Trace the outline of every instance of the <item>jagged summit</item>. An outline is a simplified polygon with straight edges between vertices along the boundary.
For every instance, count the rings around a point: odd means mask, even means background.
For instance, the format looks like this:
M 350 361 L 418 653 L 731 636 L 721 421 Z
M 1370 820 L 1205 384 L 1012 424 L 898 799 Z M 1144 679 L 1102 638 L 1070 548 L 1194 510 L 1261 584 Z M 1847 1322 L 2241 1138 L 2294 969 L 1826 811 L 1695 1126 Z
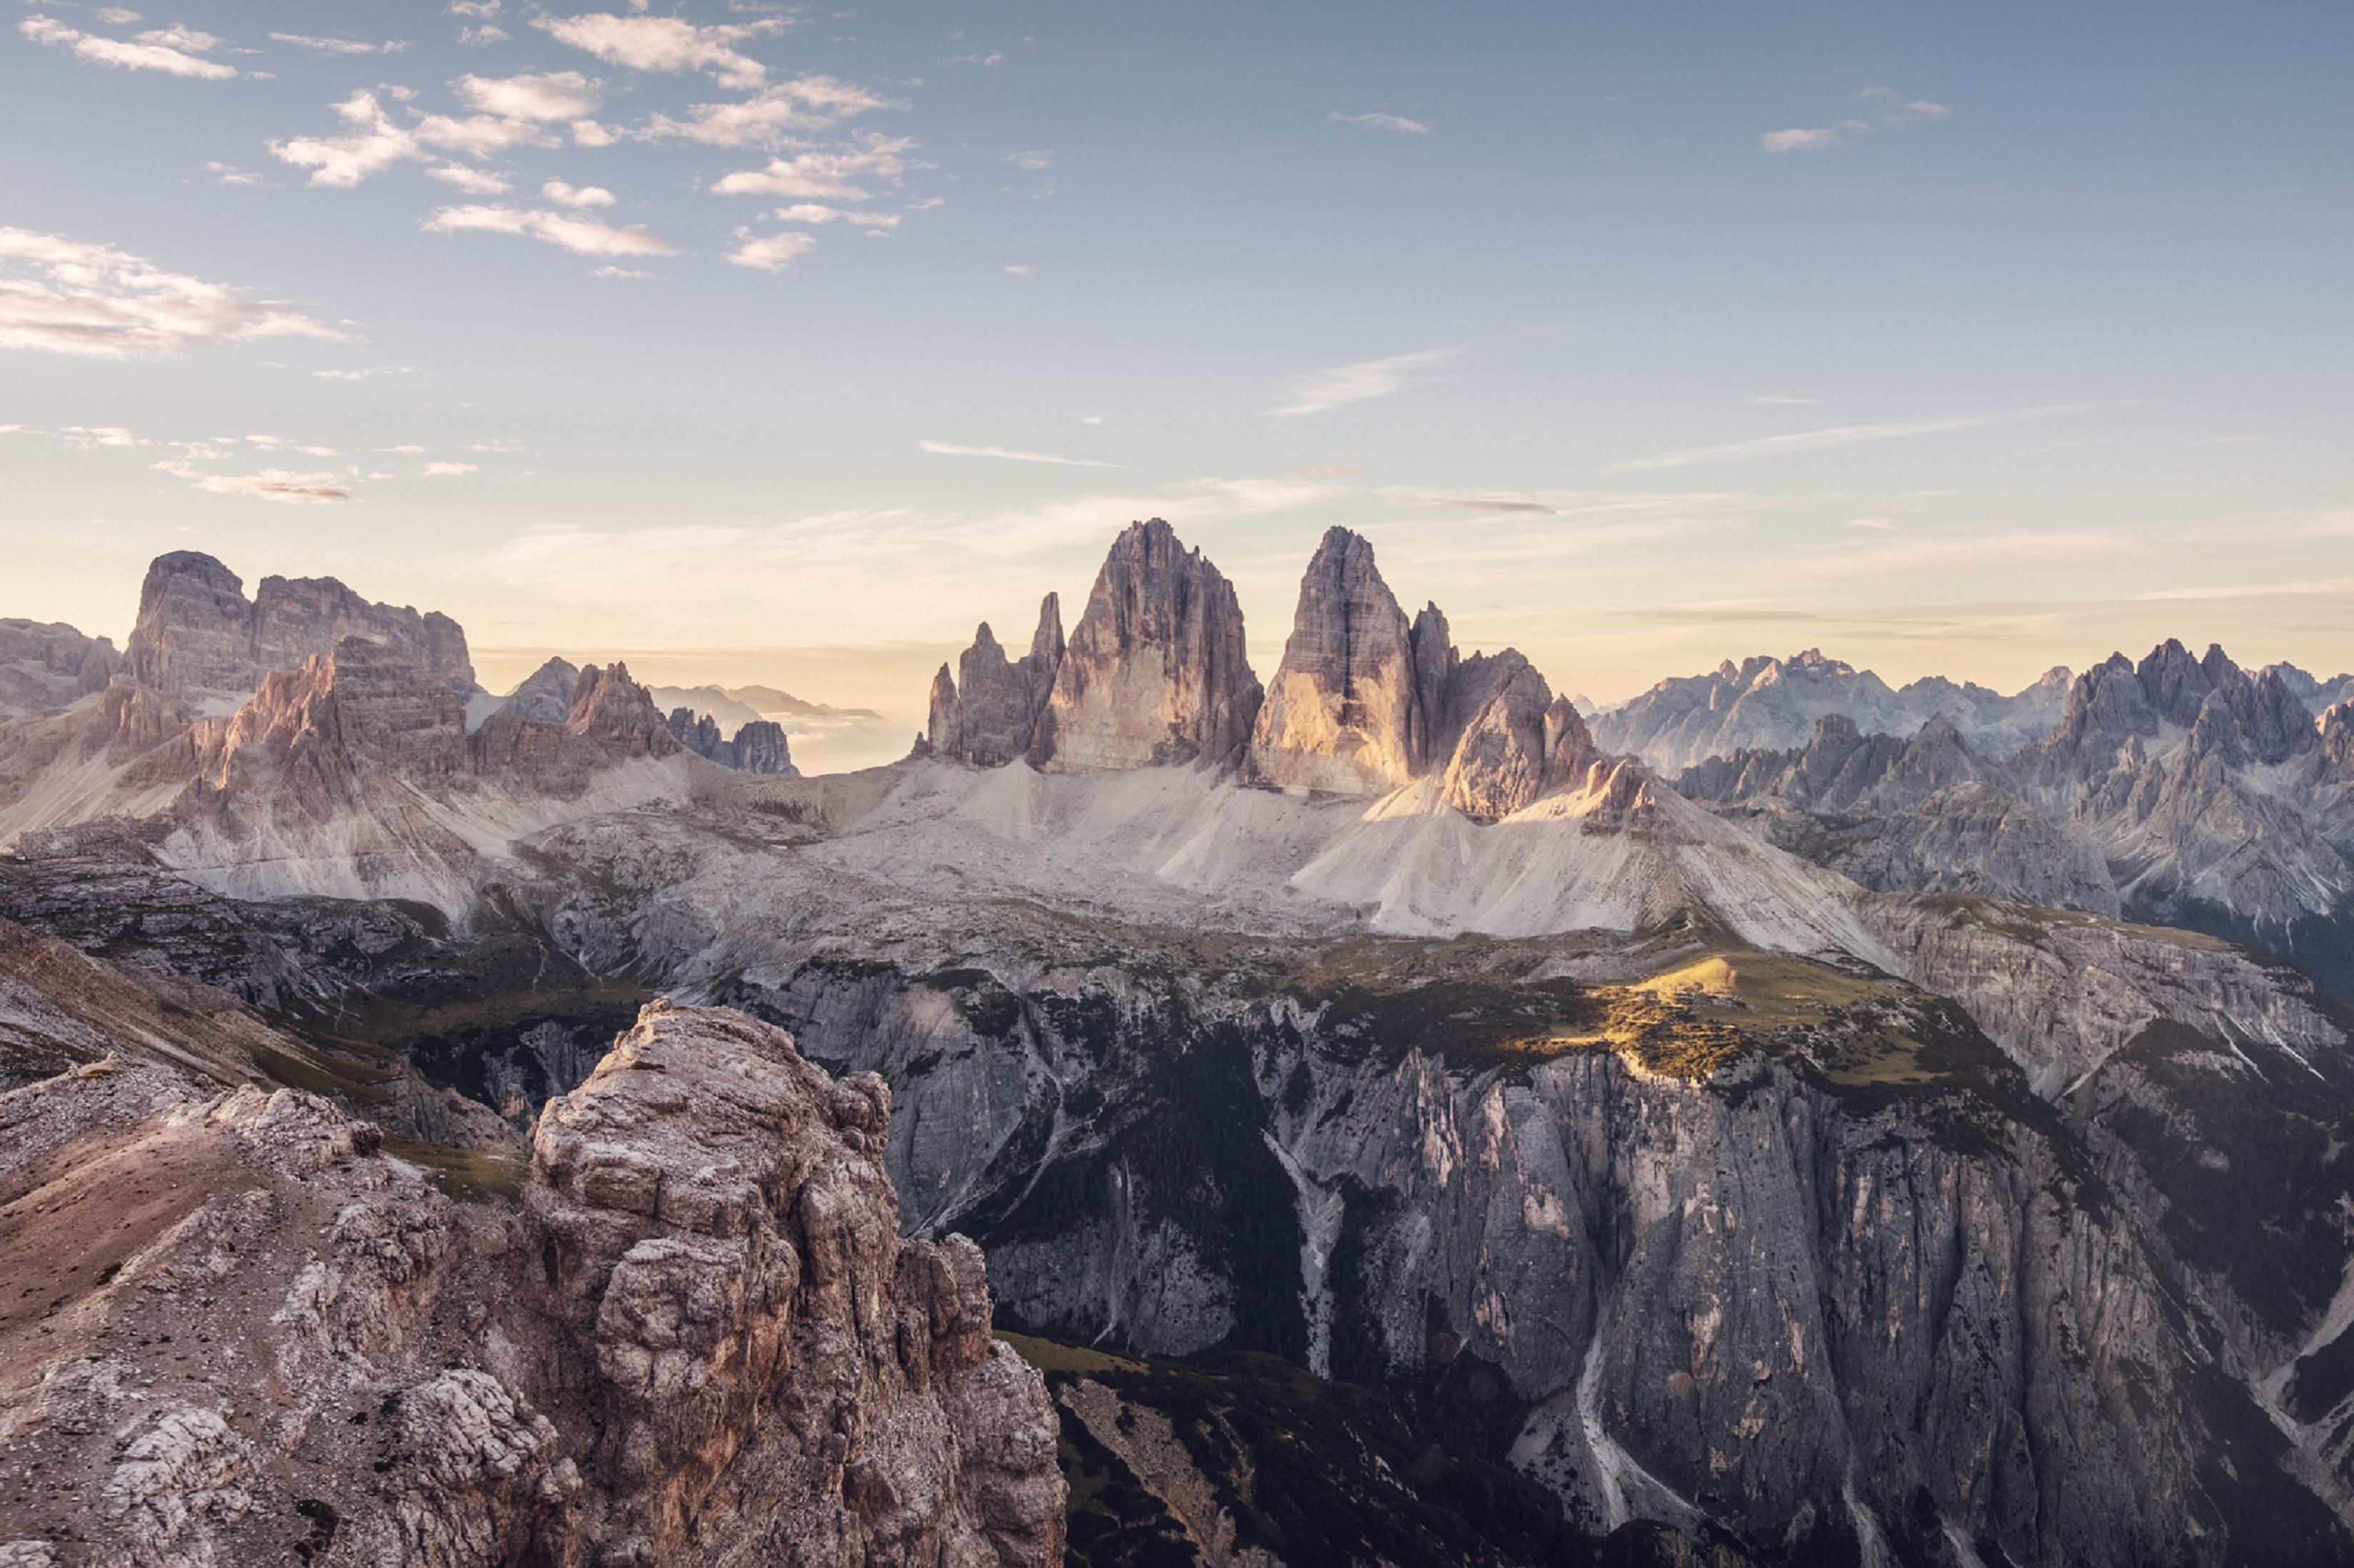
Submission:
M 1595 720 L 1595 738 L 1606 750 L 1638 754 L 1655 768 L 1671 771 L 1744 751 L 1787 749 L 1806 744 L 1816 720 L 1832 713 L 1847 715 L 1863 733 L 1909 736 L 1940 713 L 1982 752 L 2001 756 L 2042 735 L 2061 715 L 2068 689 L 2068 671 L 2056 667 L 2026 689 L 2008 696 L 1982 686 L 1931 675 L 1893 690 L 1879 676 L 1809 648 L 1786 660 L 1761 656 L 1725 662 L 1707 675 L 1670 678 Z
M 1029 652 L 1019 660 L 1008 660 L 987 622 L 980 623 L 973 644 L 961 655 L 955 676 L 944 663 L 935 678 L 930 697 L 928 744 L 936 754 L 980 767 L 1002 767 L 1031 753 L 1066 651 L 1058 595 L 1050 591 L 1043 600 Z
M 1064 652 L 1029 754 L 1034 764 L 1050 771 L 1100 771 L 1182 763 L 1225 764 L 1246 746 L 1264 693 L 1246 654 L 1242 612 L 1232 584 L 1197 548 L 1188 550 L 1163 519 L 1133 523 L 1113 544 Z
M 1326 533 L 1302 579 L 1294 626 L 1255 724 L 1249 757 L 1251 772 L 1265 782 L 1343 794 L 1379 794 L 1412 780 L 1429 766 L 1430 735 L 1440 715 L 1426 709 L 1410 624 L 1375 566 L 1372 543 L 1350 530 L 1336 526 Z

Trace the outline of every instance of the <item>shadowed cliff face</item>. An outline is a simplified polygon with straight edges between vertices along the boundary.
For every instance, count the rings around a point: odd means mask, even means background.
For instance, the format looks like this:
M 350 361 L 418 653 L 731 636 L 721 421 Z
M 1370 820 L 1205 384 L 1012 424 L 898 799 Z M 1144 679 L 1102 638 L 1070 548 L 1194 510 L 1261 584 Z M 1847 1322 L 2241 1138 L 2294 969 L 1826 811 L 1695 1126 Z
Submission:
M 182 1075 L 164 1052 L 104 1056 L 0 1097 L 0 1202 L 9 1277 L 45 1284 L 0 1309 L 0 1425 L 12 1461 L 0 1483 L 10 1563 L 192 1563 L 345 1559 L 468 1568 L 519 1563 L 1054 1563 L 1061 1561 L 1063 1499 L 1049 1405 L 1037 1374 L 991 1338 L 981 1255 L 966 1240 L 901 1241 L 891 1185 L 875 1162 L 889 1120 L 889 1092 L 872 1076 L 837 1081 L 801 1059 L 783 1033 L 733 1013 L 656 1005 L 539 1125 L 521 1214 L 454 1205 L 410 1168 L 381 1157 L 377 1129 L 294 1090 L 219 1089 Z M 156 1008 L 147 1038 L 172 1052 L 173 1014 Z
M 2354 1078 L 2342 1026 L 2309 989 L 2237 953 L 2093 924 L 2021 938 L 2042 915 L 1980 906 L 1925 965 L 2028 1050 L 2056 1028 L 2086 1040 L 2076 1092 L 2053 1107 L 1959 1006 L 1907 986 L 1756 955 L 1677 960 L 1673 943 L 1621 960 L 1664 973 L 1634 987 L 1531 978 L 1606 961 L 1532 947 L 1393 947 L 1295 972 L 1284 948 L 1261 948 L 1254 979 L 1189 961 L 1183 988 L 1152 982 L 1154 938 L 1105 932 L 1084 966 L 903 972 L 887 966 L 810 962 L 783 985 L 730 993 L 793 1023 L 812 1051 L 890 1077 L 901 1106 L 889 1159 L 916 1230 L 969 1229 L 998 1260 L 1002 1319 L 1068 1340 L 1151 1352 L 1260 1350 L 1393 1393 L 1425 1434 L 1543 1479 L 1595 1538 L 1638 1520 L 1728 1531 L 1757 1557 L 1946 1562 L 1957 1537 L 1988 1562 L 2329 1562 L 2354 1547 L 2323 1499 L 2354 1497 L 2326 1409 L 2349 1394 L 2317 1354 L 2347 1250 L 2328 1224 L 2354 1173 L 2273 1150 L 2300 1123 L 2218 1119 L 2238 1048 L 2325 1128 L 2354 1137 Z M 2020 1014 L 2042 991 L 1982 980 L 2013 959 L 2112 973 L 2110 996 L 2054 993 L 2046 1013 Z M 2231 1202 L 2242 1246 L 2190 1177 L 2245 1171 Z M 2286 1436 L 2267 1388 L 2300 1376 L 2315 1411 Z M 2049 945 L 2121 941 L 2103 964 L 2049 948 Z

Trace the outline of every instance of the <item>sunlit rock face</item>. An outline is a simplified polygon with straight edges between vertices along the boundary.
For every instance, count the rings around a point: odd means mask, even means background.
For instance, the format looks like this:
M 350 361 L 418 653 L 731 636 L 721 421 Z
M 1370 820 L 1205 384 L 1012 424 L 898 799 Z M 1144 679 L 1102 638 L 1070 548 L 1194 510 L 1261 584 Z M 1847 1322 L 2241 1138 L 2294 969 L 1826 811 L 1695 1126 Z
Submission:
M 1246 656 L 1243 617 L 1232 585 L 1197 549 L 1187 550 L 1166 522 L 1155 519 L 1131 524 L 1114 544 L 1067 646 L 1029 754 L 1034 765 L 1049 771 L 1107 771 L 1171 764 L 1230 762 L 1246 746 L 1264 694 Z
M 1337 526 L 1327 532 L 1302 580 L 1293 630 L 1257 719 L 1250 755 L 1251 772 L 1266 783 L 1342 794 L 1382 794 L 1424 771 L 1429 719 L 1424 709 L 1412 628 L 1375 566 L 1372 545 L 1361 535 Z

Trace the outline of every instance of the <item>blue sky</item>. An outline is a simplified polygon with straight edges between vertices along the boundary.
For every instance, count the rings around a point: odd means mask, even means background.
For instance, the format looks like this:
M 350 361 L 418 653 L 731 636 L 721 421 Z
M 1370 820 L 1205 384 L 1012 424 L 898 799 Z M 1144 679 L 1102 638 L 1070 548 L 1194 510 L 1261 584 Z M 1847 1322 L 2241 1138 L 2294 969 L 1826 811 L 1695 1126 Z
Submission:
M 1401 599 L 1439 600 L 1466 646 L 1520 645 L 1564 688 L 1606 698 L 1743 653 L 1817 645 L 1899 680 L 1934 670 L 2007 686 L 2168 635 L 2333 670 L 2354 664 L 2347 271 L 2354 222 L 2354 14 L 2346 7 L 1780 5 L 650 6 L 42 4 L 0 35 L 0 424 L 7 612 L 122 634 L 145 559 L 168 547 L 207 548 L 245 575 L 334 573 L 373 596 L 445 609 L 469 626 L 486 680 L 509 682 L 548 650 L 919 713 L 924 673 L 981 617 L 1018 637 L 1049 587 L 1076 612 L 1107 539 L 1131 517 L 1161 513 L 1238 580 L 1263 675 L 1278 655 L 1299 566 L 1329 524 L 1366 531 Z

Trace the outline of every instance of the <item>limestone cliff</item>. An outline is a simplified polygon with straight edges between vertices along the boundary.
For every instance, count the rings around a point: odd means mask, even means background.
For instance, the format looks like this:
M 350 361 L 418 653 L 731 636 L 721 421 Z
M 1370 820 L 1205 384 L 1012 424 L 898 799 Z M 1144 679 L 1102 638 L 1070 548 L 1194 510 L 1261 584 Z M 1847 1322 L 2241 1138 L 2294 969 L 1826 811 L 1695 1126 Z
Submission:
M 1253 775 L 1270 784 L 1341 794 L 1379 794 L 1409 781 L 1426 768 L 1426 736 L 1434 719 L 1426 712 L 1410 625 L 1375 566 L 1372 545 L 1358 534 L 1336 526 L 1326 533 L 1302 579 L 1293 629 L 1254 727 L 1249 761 Z
M 1030 750 L 1033 765 L 1054 771 L 1101 771 L 1182 763 L 1227 764 L 1247 745 L 1263 693 L 1246 661 L 1242 616 L 1232 585 L 1197 549 L 1186 550 L 1166 521 L 1154 519 L 1131 524 L 1113 545 L 1068 642 Z
M 63 706 L 80 696 L 103 688 L 121 662 L 109 638 L 88 638 L 71 626 L 58 623 L 45 624 L 19 619 L 0 619 L 0 720 Z
M 1055 1416 L 1038 1376 L 991 1339 L 981 1255 L 968 1241 L 902 1242 L 879 1156 L 890 1097 L 871 1076 L 837 1081 L 801 1059 L 784 1033 L 723 1012 L 652 1007 L 584 1086 L 541 1119 L 520 1218 L 455 1207 L 412 1167 L 383 1158 L 377 1130 L 294 1090 L 215 1090 L 142 1056 L 114 1056 L 0 1097 L 0 1208 L 7 1277 L 37 1283 L 0 1309 L 0 1559 L 20 1565 L 95 1562 L 136 1568 L 302 1559 L 483 1568 L 516 1563 L 1050 1565 L 1061 1562 L 1063 1485 L 1055 1467 Z
M 475 689 L 464 633 L 447 615 L 368 602 L 334 579 L 266 577 L 250 602 L 243 595 L 241 579 L 216 558 L 196 552 L 175 552 L 155 558 L 146 576 L 124 661 L 135 679 L 181 703 L 251 693 L 269 672 L 291 672 L 310 657 L 327 654 L 347 637 L 357 636 L 398 649 L 407 662 L 423 667 L 463 697 Z
M 934 679 L 927 739 L 934 754 L 978 767 L 1000 767 L 1030 754 L 1066 652 L 1057 594 L 1048 593 L 1044 599 L 1029 652 L 1018 660 L 1008 659 L 985 621 L 979 626 L 973 644 L 960 655 L 954 677 L 945 663 Z

